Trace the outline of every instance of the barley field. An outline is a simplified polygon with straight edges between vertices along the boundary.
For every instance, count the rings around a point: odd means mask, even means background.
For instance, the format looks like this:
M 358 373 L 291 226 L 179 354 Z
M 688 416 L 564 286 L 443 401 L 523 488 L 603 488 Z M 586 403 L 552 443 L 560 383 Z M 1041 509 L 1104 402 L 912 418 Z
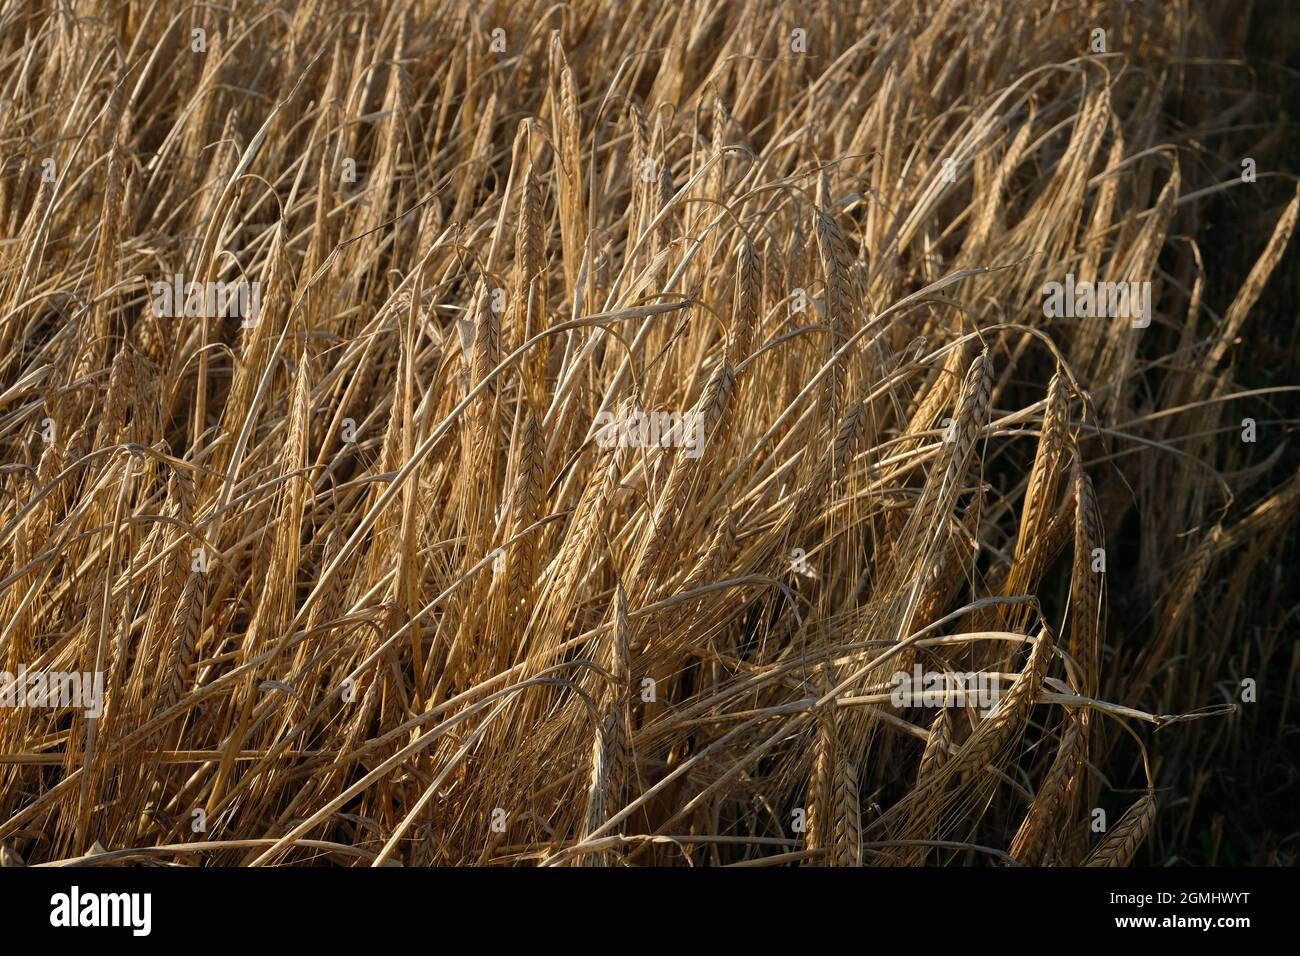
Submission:
M 0 864 L 203 866 L 1072 866 L 1294 864 L 1300 857 L 1300 735 L 1296 253 L 1296 37 L 1281 3 L 1093 0 L 637 0 L 222 3 L 0 0 Z

